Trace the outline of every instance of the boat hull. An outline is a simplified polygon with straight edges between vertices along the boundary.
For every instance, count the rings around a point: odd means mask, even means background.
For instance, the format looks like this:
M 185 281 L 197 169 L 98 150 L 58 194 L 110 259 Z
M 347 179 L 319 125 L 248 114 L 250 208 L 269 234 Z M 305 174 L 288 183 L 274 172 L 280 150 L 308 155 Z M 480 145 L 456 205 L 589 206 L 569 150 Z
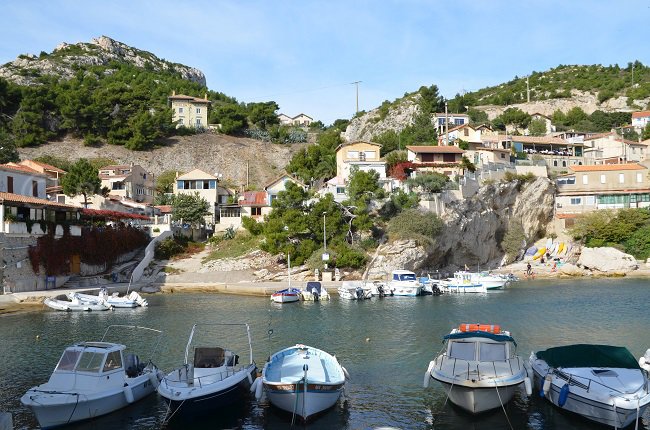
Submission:
M 270 384 L 265 381 L 264 385 L 269 401 L 275 406 L 287 412 L 294 413 L 305 421 L 314 416 L 334 406 L 337 402 L 343 390 L 343 384 L 330 385 L 320 384 L 307 384 L 307 390 L 305 393 L 305 384 Z
M 76 393 L 68 392 L 40 392 L 37 387 L 30 390 L 21 398 L 21 402 L 32 410 L 42 428 L 50 428 L 90 419 L 107 414 L 122 408 L 151 394 L 155 391 L 156 387 L 152 382 L 150 374 L 146 373 L 133 379 L 129 387 L 134 399 L 130 402 L 127 398 L 124 388 L 114 389 L 90 395 L 80 392 Z
M 288 293 L 283 293 L 281 294 L 273 294 L 271 298 L 272 301 L 276 303 L 288 303 L 295 302 L 299 301 L 300 298 L 298 294 Z
M 221 384 L 218 389 L 212 390 L 208 385 L 202 388 L 196 384 L 196 387 L 188 387 L 180 389 L 175 386 L 166 387 L 164 379 L 161 383 L 158 390 L 161 396 L 169 406 L 169 415 L 172 419 L 176 417 L 190 417 L 196 415 L 204 415 L 215 411 L 215 409 L 220 409 L 237 403 L 249 398 L 250 394 L 249 389 L 251 385 L 250 381 L 255 378 L 256 366 L 252 363 L 243 371 L 239 372 L 235 375 L 231 376 L 232 382 L 224 388 Z
M 457 406 L 471 413 L 476 414 L 501 407 L 512 399 L 520 384 L 507 386 L 489 387 L 482 387 L 480 388 L 470 387 L 438 381 L 444 388 L 449 397 L 450 401 Z

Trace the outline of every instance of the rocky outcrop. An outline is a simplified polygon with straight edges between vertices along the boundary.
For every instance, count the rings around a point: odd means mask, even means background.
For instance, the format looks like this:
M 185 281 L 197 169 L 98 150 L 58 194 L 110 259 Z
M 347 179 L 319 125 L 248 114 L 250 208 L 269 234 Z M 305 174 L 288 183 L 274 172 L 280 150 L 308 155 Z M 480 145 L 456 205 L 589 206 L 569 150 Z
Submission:
M 0 67 L 0 76 L 19 85 L 32 85 L 38 76 L 49 75 L 68 79 L 74 76 L 79 66 L 107 66 L 112 61 L 128 63 L 141 68 L 149 67 L 154 71 L 171 71 L 178 72 L 184 79 L 196 82 L 206 87 L 206 77 L 200 70 L 176 63 L 172 63 L 159 58 L 151 53 L 134 48 L 105 36 L 101 36 L 88 43 L 81 43 L 71 44 L 63 43 L 57 46 L 51 54 L 42 53 L 39 57 L 29 54 L 21 55 L 15 60 Z
M 353 118 L 347 127 L 343 135 L 344 139 L 349 142 L 359 141 L 357 140 L 370 141 L 383 133 L 391 130 L 397 132 L 412 124 L 415 117 L 419 111 L 419 104 L 418 106 L 419 95 L 413 95 L 402 100 L 398 105 L 393 108 L 389 109 L 388 114 L 382 119 L 379 108 L 373 110 L 363 115 Z
M 622 252 L 615 248 L 609 247 L 591 248 L 583 247 L 581 254 L 578 261 L 577 265 L 600 275 L 615 276 L 624 276 L 635 270 L 639 267 L 635 258 L 631 255 Z
M 368 280 L 385 280 L 387 276 L 394 270 L 401 269 L 416 271 L 420 270 L 426 262 L 430 251 L 423 246 L 419 244 L 414 240 L 399 240 L 397 241 L 380 246 L 376 255 L 369 267 L 366 275 Z

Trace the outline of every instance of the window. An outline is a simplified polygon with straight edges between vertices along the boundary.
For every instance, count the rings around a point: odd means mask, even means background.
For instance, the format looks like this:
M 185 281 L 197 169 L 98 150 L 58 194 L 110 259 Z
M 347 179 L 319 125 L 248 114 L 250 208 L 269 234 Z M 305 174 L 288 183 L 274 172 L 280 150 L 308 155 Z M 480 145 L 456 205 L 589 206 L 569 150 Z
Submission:
M 359 157 L 359 151 L 348 151 L 347 153 L 348 159 L 358 159 Z
M 177 189 L 184 189 L 184 181 L 182 180 L 178 180 L 177 183 Z
M 563 161 L 562 162 L 562 167 L 566 167 L 567 165 L 565 160 Z
M 210 181 L 208 180 L 203 180 L 202 189 L 209 189 L 210 187 Z
M 449 350 L 449 355 L 451 358 L 455 358 L 463 360 L 475 360 L 475 342 L 451 342 Z
M 642 173 L 637 173 L 636 175 L 636 179 L 637 183 L 639 183 L 643 182 L 643 177 Z
M 74 370 L 74 368 L 80 355 L 81 355 L 81 351 L 71 350 L 66 350 L 63 354 L 58 363 L 54 371 L 65 370 L 70 371 Z
M 122 368 L 122 363 L 120 351 L 113 351 L 108 354 L 104 366 L 103 371 L 105 372 Z
M 600 176 L 600 182 L 601 184 L 605 184 L 606 182 L 606 175 L 602 174 Z
M 469 136 L 469 129 L 465 128 L 464 131 L 464 136 Z
M 201 125 L 201 120 L 202 119 L 198 118 L 196 120 L 196 125 Z
M 625 184 L 625 175 L 623 173 L 619 173 L 619 183 L 623 184 L 624 182 Z
M 557 167 L 558 163 L 557 165 L 557 160 L 553 160 L 553 166 L 556 167 Z
M 7 179 L 7 192 L 9 193 L 13 193 L 14 191 L 14 181 L 12 176 L 8 176 Z
M 201 108 L 198 108 L 197 106 L 196 110 L 196 114 L 200 114 L 201 112 Z
M 422 154 L 421 155 L 421 161 L 424 162 L 434 162 L 434 154 L 428 154 L 424 153 Z
M 481 342 L 479 345 L 479 361 L 503 361 L 507 359 L 506 352 L 506 347 L 505 343 L 489 343 Z
M 94 372 L 99 372 L 102 361 L 103 361 L 104 355 L 103 353 L 91 352 L 83 352 L 80 359 L 76 369 L 77 371 Z
M 262 208 L 258 207 L 251 207 L 251 215 L 254 216 L 261 216 L 262 214 Z
M 182 119 L 181 117 L 178 121 L 179 125 L 183 125 L 184 123 L 183 117 Z
M 180 114 L 184 113 L 184 109 L 183 107 L 179 107 L 178 109 L 178 113 Z
M 38 182 L 33 180 L 32 183 L 32 193 L 34 197 L 38 197 Z
M 570 200 L 570 204 L 573 205 L 580 205 L 581 203 L 581 198 L 571 198 Z
M 364 151 L 365 158 L 368 159 L 375 159 L 376 153 L 375 151 Z
M 210 180 L 209 183 L 209 189 L 216 189 L 216 187 L 217 181 L 215 180 Z
M 456 118 L 454 119 L 454 123 L 457 127 L 459 125 L 463 125 L 464 123 L 464 119 L 462 118 Z
M 456 162 L 456 154 L 443 154 L 443 162 L 452 162 L 450 163 Z
M 506 154 L 502 153 L 500 155 L 502 159 L 505 159 L 505 155 Z
M 438 118 L 438 123 L 440 126 L 444 126 L 445 122 L 445 118 Z
M 345 187 L 337 187 L 336 189 L 336 193 L 339 194 L 345 194 L 346 190 L 345 191 Z
M 582 176 L 582 183 L 583 185 L 587 185 L 588 183 L 588 174 L 587 176 L 586 174 Z

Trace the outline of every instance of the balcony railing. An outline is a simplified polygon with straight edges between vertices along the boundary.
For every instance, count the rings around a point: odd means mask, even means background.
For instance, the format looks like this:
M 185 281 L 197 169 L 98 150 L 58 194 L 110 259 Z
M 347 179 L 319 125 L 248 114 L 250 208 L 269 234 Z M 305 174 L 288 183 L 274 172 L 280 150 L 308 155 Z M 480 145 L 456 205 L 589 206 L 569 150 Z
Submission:
M 32 224 L 30 232 L 27 227 L 27 223 L 23 222 L 5 221 L 4 224 L 3 232 L 7 234 L 40 236 L 44 235 L 48 232 L 41 229 L 40 223 L 36 222 Z M 70 225 L 70 235 L 75 236 L 81 236 L 81 226 Z M 56 225 L 55 236 L 62 236 L 64 231 L 63 225 Z

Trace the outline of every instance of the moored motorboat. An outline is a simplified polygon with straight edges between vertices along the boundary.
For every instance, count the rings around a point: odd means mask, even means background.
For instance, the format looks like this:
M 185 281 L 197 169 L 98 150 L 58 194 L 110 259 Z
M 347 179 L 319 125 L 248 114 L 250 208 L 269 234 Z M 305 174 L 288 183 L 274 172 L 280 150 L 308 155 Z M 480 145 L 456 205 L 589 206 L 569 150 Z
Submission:
M 529 362 L 533 370 L 535 379 L 541 395 L 557 406 L 599 423 L 619 428 L 625 427 L 639 419 L 650 402 L 650 396 L 648 376 L 641 368 L 634 356 L 624 347 L 588 344 L 577 344 L 551 348 L 531 354 Z
M 219 408 L 243 401 L 251 394 L 247 393 L 257 369 L 253 360 L 249 324 L 193 324 L 185 351 L 184 364 L 165 375 L 158 387 L 158 392 L 169 405 L 169 410 L 165 421 L 182 416 L 192 416 L 214 411 Z M 224 333 L 230 328 L 245 330 L 248 347 L 248 351 L 240 351 L 248 354 L 248 358 L 244 364 L 239 364 L 240 357 L 233 346 L 228 349 L 214 344 L 214 339 L 210 340 L 211 344 L 207 346 L 202 339 L 194 339 L 197 335 L 197 329 L 209 333 L 214 330 Z M 238 343 L 243 347 L 243 337 Z M 234 343 L 234 337 L 230 342 Z
M 305 288 L 301 290 L 301 295 L 303 300 L 310 301 L 329 300 L 330 296 L 325 287 L 319 282 L 311 281 L 306 284 Z
M 428 387 L 431 378 L 442 384 L 451 402 L 469 412 L 478 413 L 499 407 L 510 401 L 521 384 L 525 384 L 528 392 L 530 392 L 530 386 L 523 360 L 516 353 L 516 343 L 509 332 L 501 330 L 499 325 L 462 324 L 443 337 L 446 344 L 444 351 L 430 362 L 424 377 L 424 387 Z
M 81 302 L 94 303 L 100 303 L 105 302 L 116 308 L 134 308 L 139 306 L 144 307 L 148 306 L 148 301 L 135 291 L 131 291 L 127 296 L 119 296 L 119 292 L 115 292 L 110 296 L 106 288 L 102 287 L 99 292 L 98 296 L 74 292 L 70 292 L 66 295 L 72 300 L 76 298 Z
M 391 274 L 391 279 L 388 283 L 389 288 L 395 296 L 417 296 L 421 294 L 421 284 L 419 283 L 415 273 L 407 270 L 394 270 Z
M 338 295 L 341 299 L 354 300 L 360 300 L 369 299 L 373 296 L 371 289 L 365 286 L 365 284 L 361 281 L 343 281 L 341 286 L 337 288 Z
M 644 355 L 645 356 L 640 357 L 639 360 L 639 364 L 641 368 L 650 373 L 650 349 L 647 349 Z
M 300 300 L 301 295 L 301 291 L 296 288 L 291 287 L 281 290 L 277 291 L 271 295 L 271 301 L 278 303 L 285 303 L 296 302 Z
M 111 309 L 111 305 L 110 305 L 104 301 L 98 302 L 85 302 L 75 298 L 71 300 L 62 300 L 54 298 L 46 298 L 43 303 L 50 308 L 61 311 L 83 311 L 105 311 Z
M 463 293 L 487 293 L 487 287 L 476 280 L 470 272 L 462 271 L 453 273 L 455 277 L 440 281 L 440 285 L 444 292 Z
M 152 331 L 160 335 L 161 331 L 144 327 L 113 325 L 108 328 L 99 342 L 81 342 L 66 348 L 47 383 L 32 388 L 21 397 L 21 402 L 32 410 L 42 428 L 55 427 L 104 415 L 126 406 L 154 392 L 162 375 L 152 362 L 141 362 L 136 354 L 126 354 L 127 346 L 117 343 L 106 342 L 105 338 L 111 329 L 122 328 Z
M 254 382 L 254 389 L 258 400 L 262 395 L 262 390 L 265 391 L 271 404 L 306 421 L 311 417 L 335 405 L 343 391 L 347 372 L 339 363 L 336 357 L 324 351 L 313 347 L 302 345 L 296 345 L 277 352 L 273 354 L 263 368 L 262 376 Z

